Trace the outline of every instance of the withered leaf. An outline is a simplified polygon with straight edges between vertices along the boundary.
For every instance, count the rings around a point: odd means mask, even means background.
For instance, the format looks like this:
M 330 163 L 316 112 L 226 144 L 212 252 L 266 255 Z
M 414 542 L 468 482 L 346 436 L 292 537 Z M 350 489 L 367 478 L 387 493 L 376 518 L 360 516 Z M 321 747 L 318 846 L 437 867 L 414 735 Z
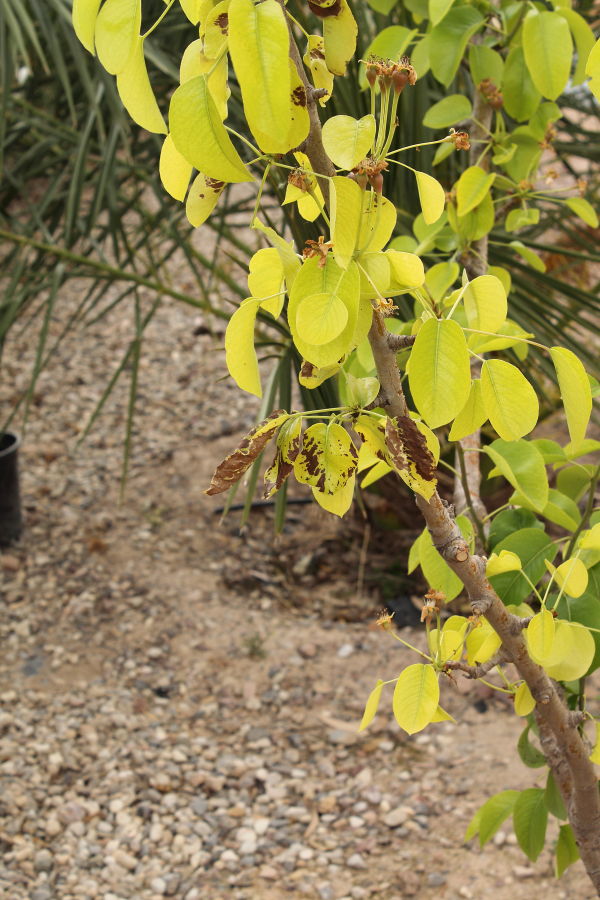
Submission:
M 264 498 L 268 499 L 279 490 L 293 469 L 293 464 L 299 453 L 301 444 L 301 435 L 302 417 L 290 419 L 281 426 L 277 439 L 277 447 L 275 457 L 272 464 L 265 473 L 264 479 L 265 485 Z
M 288 414 L 283 410 L 276 410 L 263 421 L 256 425 L 244 438 L 236 450 L 225 458 L 217 468 L 212 478 L 209 488 L 204 492 L 208 495 L 214 495 L 227 490 L 239 480 L 260 454 L 266 445 L 274 436 L 276 431 L 288 418 Z

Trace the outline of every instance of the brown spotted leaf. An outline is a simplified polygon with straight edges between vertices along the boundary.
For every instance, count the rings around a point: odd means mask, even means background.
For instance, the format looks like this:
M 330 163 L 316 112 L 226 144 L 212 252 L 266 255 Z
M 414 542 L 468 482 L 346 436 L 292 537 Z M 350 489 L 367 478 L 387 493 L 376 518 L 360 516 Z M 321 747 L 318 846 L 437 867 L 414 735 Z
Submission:
M 418 475 L 426 481 L 432 480 L 435 476 L 435 460 L 427 445 L 424 435 L 420 432 L 414 421 L 409 416 L 400 416 L 395 419 L 388 418 L 386 422 L 385 436 L 386 444 L 395 465 L 399 468 L 406 468 L 406 462 L 413 464 Z
M 217 468 L 212 478 L 210 487 L 204 492 L 209 495 L 214 495 L 227 490 L 237 482 L 258 457 L 266 445 L 274 436 L 277 429 L 289 418 L 289 414 L 282 410 L 276 410 L 266 419 L 254 427 L 242 441 L 236 450 L 224 459 Z
M 343 488 L 356 470 L 358 454 L 347 431 L 339 424 L 330 422 L 313 424 L 305 431 L 302 448 L 295 459 L 294 470 L 297 481 L 308 484 L 324 493 L 333 494 Z
M 293 464 L 299 452 L 301 443 L 301 433 L 302 417 L 298 416 L 290 419 L 281 426 L 277 439 L 277 447 L 273 463 L 265 473 L 264 478 L 265 485 L 264 498 L 268 499 L 279 490 L 293 469 Z

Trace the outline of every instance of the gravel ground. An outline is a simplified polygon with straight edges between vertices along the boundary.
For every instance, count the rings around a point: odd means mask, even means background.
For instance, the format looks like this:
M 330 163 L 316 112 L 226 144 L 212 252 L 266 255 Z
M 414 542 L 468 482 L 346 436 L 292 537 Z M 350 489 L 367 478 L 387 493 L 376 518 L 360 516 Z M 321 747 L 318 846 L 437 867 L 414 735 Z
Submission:
M 484 849 L 462 843 L 465 827 L 481 800 L 500 789 L 543 786 L 541 770 L 527 770 L 514 756 L 521 724 L 502 703 L 447 684 L 443 702 L 456 718 L 408 739 L 392 721 L 389 694 L 368 732 L 356 734 L 364 702 L 377 677 L 392 678 L 407 654 L 390 636 L 367 625 L 377 609 L 377 596 L 357 596 L 359 549 L 351 528 L 310 507 L 293 507 L 283 539 L 273 541 L 270 510 L 256 512 L 241 535 L 233 518 L 217 528 L 218 500 L 201 494 L 215 465 L 253 421 L 256 403 L 222 379 L 222 357 L 210 335 L 194 336 L 194 311 L 164 305 L 147 334 L 140 377 L 138 412 L 127 493 L 119 504 L 119 480 L 128 384 L 119 385 L 87 441 L 77 449 L 75 442 L 130 338 L 132 312 L 124 307 L 82 334 L 70 335 L 38 383 L 21 457 L 26 530 L 20 543 L 0 556 L 2 600 L 0 679 L 0 888 L 6 900 L 155 900 L 164 896 L 196 900 L 283 900 L 289 896 L 322 900 L 465 898 L 586 900 L 593 896 L 580 863 L 556 883 L 549 848 L 531 865 L 523 858 L 508 823 Z M 9 345 L 0 392 L 0 404 L 9 404 L 26 382 L 34 351 L 26 334 Z M 420 630 L 405 629 L 409 641 L 423 642 Z M 61 319 L 77 299 L 66 292 Z M 375 550 L 385 550 L 386 536 L 372 539 Z

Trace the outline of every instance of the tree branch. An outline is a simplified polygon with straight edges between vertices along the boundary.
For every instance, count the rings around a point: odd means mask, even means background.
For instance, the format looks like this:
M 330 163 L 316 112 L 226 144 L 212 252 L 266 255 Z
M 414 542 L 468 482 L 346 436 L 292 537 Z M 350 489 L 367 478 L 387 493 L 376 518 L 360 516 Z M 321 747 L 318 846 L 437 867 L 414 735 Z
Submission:
M 589 876 L 600 895 L 600 795 L 593 765 L 589 760 L 586 746 L 548 675 L 529 656 L 519 619 L 508 611 L 485 576 L 486 560 L 482 556 L 472 555 L 448 507 L 436 490 L 429 501 L 416 494 L 416 503 L 424 518 L 434 544 L 465 586 L 474 613 L 484 615 L 501 639 L 503 652 L 514 665 L 527 684 L 536 702 L 536 715 L 542 731 L 551 738 L 562 761 L 557 770 L 562 780 L 559 785 L 568 791 L 568 814 L 583 861 Z M 389 400 L 390 415 L 394 417 L 407 415 L 408 411 L 394 352 L 388 343 L 384 319 L 379 310 L 374 310 L 369 338 L 383 395 Z M 307 142 L 307 155 L 316 174 L 330 176 L 334 174 L 334 168 L 322 145 L 320 119 L 307 90 L 311 127 Z M 290 54 L 296 65 L 305 88 L 310 86 L 290 26 Z M 323 191 L 328 204 L 328 191 Z M 328 182 L 321 182 L 328 189 Z

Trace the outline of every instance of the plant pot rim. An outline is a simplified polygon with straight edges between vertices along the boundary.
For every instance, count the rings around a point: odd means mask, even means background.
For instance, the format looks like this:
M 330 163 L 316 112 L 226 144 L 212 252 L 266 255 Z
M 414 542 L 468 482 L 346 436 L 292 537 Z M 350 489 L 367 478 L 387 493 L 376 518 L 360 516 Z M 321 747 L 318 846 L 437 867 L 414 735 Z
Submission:
M 8 430 L 6 431 L 0 431 L 0 459 L 3 457 L 15 452 L 21 446 L 21 439 L 19 435 L 14 432 Z M 3 446 L 6 437 L 11 439 L 7 446 Z

